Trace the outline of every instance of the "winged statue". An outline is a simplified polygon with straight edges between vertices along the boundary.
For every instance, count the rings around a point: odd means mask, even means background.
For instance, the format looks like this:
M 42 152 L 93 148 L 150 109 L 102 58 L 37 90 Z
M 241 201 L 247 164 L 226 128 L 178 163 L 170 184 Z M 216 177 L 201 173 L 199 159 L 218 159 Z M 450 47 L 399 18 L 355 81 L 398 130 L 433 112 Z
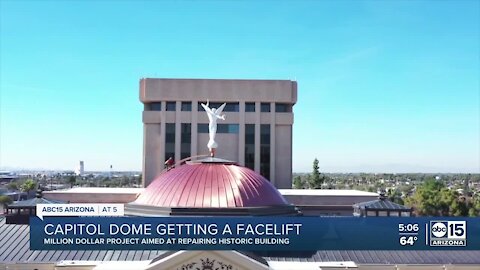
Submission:
M 202 108 L 203 107 L 207 114 L 209 121 L 209 140 L 207 144 L 211 156 L 214 157 L 215 153 L 215 150 L 218 146 L 217 142 L 215 142 L 215 138 L 217 130 L 217 121 L 218 119 L 225 120 L 225 114 L 222 114 L 224 107 L 225 109 L 226 103 L 223 103 L 218 109 L 209 107 L 209 101 L 208 99 L 206 104 L 201 103 Z

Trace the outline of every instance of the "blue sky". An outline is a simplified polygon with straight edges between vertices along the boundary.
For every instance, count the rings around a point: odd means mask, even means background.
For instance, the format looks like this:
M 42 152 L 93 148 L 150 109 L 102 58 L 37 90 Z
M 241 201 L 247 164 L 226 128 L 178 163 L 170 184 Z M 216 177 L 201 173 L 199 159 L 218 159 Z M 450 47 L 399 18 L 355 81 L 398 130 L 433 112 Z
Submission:
M 107 170 L 111 163 L 116 170 L 141 170 L 142 154 L 142 133 L 141 112 L 143 107 L 138 98 L 138 82 L 141 77 L 197 78 L 288 79 L 298 80 L 298 102 L 294 108 L 295 116 L 293 150 L 294 172 L 310 171 L 313 158 L 319 158 L 321 172 L 406 172 L 480 172 L 480 1 L 186 1 L 66 1 L 0 1 L 0 166 L 57 169 L 73 169 L 79 160 L 85 160 L 86 170 Z

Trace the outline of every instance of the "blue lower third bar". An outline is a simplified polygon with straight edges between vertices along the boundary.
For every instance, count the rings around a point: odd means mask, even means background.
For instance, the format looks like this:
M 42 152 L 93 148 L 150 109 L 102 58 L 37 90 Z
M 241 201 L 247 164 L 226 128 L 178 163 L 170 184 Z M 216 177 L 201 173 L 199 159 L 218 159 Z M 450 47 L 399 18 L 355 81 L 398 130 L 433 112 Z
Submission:
M 480 218 L 414 218 L 376 217 L 368 218 L 344 217 L 187 217 L 52 217 L 42 220 L 33 216 L 30 221 L 30 249 L 35 250 L 109 250 L 113 249 L 134 250 L 235 250 L 270 251 L 351 250 L 480 250 Z

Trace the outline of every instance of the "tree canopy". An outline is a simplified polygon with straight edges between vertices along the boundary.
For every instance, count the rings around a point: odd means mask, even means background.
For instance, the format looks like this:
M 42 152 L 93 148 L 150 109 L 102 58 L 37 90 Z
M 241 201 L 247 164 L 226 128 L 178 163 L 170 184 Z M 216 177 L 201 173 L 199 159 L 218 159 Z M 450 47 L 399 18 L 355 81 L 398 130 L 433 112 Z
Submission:
M 73 176 L 71 176 L 68 178 L 68 182 L 71 186 L 72 187 L 74 186 L 77 180 L 75 176 L 71 175 Z
M 317 158 L 315 158 L 313 162 L 312 171 L 311 173 L 304 174 L 298 175 L 293 178 L 292 185 L 294 189 L 302 189 L 306 188 L 313 189 L 319 189 L 323 187 L 325 183 L 329 178 L 323 174 L 319 172 L 319 162 Z
M 31 179 L 27 179 L 21 186 L 21 190 L 25 192 L 28 192 L 35 189 L 36 187 L 36 183 L 35 181 Z
M 416 192 L 410 197 L 406 198 L 406 204 L 414 208 L 415 214 L 419 216 L 467 216 L 469 213 L 470 204 L 465 197 L 459 195 L 456 191 L 448 189 L 443 182 L 431 178 L 426 180 L 422 185 L 418 186 Z
M 304 181 L 303 181 L 301 176 L 295 176 L 293 180 L 293 188 L 296 189 L 303 189 L 304 187 L 304 183 L 305 185 Z
M 315 158 L 313 162 L 313 170 L 308 180 L 309 180 L 309 187 L 312 189 L 320 189 L 325 180 L 325 176 L 320 174 L 319 169 L 319 162 L 317 158 Z
M 2 195 L 0 195 L 0 204 L 6 205 L 12 203 L 12 199 L 8 196 Z

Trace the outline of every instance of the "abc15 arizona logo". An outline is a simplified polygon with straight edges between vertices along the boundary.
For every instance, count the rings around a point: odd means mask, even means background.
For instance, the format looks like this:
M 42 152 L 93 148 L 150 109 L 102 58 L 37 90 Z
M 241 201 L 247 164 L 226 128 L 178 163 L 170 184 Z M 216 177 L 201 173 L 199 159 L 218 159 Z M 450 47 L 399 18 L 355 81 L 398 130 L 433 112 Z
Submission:
M 454 246 L 466 246 L 467 240 L 467 230 L 466 221 L 430 221 L 429 228 L 429 233 L 427 231 L 427 236 L 430 236 L 429 246 L 445 246 L 449 247 Z

